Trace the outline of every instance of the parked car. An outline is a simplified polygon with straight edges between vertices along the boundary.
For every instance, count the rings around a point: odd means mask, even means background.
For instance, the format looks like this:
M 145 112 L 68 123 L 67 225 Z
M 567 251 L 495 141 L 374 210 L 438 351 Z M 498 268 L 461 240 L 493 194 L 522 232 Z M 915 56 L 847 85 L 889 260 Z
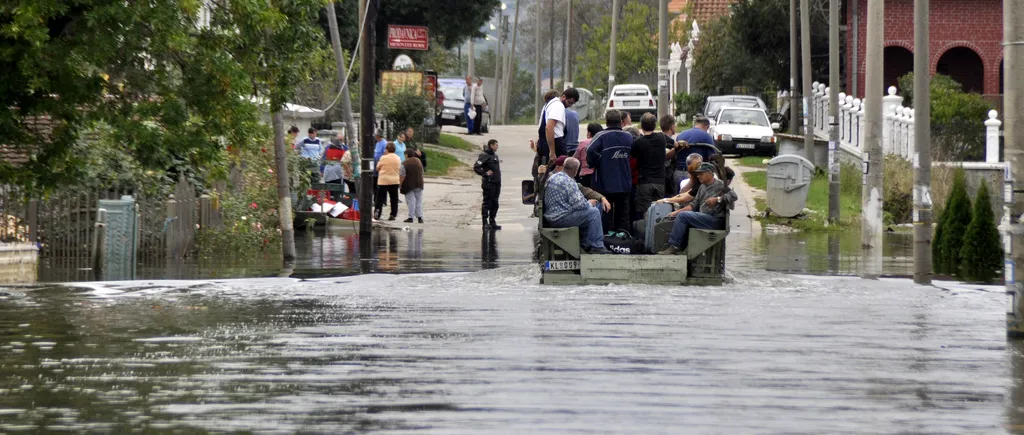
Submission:
M 622 85 L 616 85 L 612 90 L 607 102 L 605 110 L 614 109 L 621 111 L 628 112 L 634 122 L 637 122 L 643 114 L 649 112 L 657 115 L 657 109 L 655 99 L 650 89 L 647 85 L 639 84 L 626 84 Z
M 440 125 L 444 125 L 467 126 L 466 122 L 464 108 L 465 100 L 463 97 L 463 91 L 464 87 L 442 87 L 441 91 L 443 95 L 443 107 L 440 117 Z M 489 133 L 490 114 L 486 104 L 483 115 L 483 124 L 480 131 L 484 133 Z
M 718 110 L 714 125 L 709 132 L 715 140 L 717 146 L 722 154 L 760 154 L 773 156 L 777 154 L 777 141 L 774 128 L 778 125 L 772 125 L 765 110 L 757 108 L 725 106 Z
M 740 95 L 726 95 L 722 96 L 711 96 L 707 98 L 702 113 L 706 117 L 713 122 L 717 116 L 719 111 L 724 107 L 736 107 L 757 108 L 766 111 L 768 110 L 766 105 L 759 97 Z

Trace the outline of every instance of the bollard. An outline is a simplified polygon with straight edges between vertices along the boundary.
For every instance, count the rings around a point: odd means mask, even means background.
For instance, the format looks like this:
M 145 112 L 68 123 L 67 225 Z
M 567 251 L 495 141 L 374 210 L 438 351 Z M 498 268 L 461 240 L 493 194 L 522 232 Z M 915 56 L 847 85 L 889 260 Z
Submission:
M 999 113 L 995 110 L 990 110 L 988 114 L 989 119 L 984 122 L 986 129 L 986 148 L 985 161 L 988 163 L 998 163 L 1000 159 L 999 156 L 999 133 L 1002 122 L 997 119 Z
M 102 280 L 106 258 L 106 209 L 98 208 L 93 236 L 92 247 L 92 271 L 95 280 Z

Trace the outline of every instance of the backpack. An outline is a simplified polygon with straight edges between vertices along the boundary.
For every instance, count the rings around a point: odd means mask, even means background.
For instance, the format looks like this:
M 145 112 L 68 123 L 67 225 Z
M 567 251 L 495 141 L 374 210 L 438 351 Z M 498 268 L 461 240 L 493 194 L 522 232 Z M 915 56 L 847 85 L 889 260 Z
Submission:
M 634 238 L 628 232 L 613 232 L 609 231 L 604 237 L 605 248 L 615 254 L 626 255 L 638 255 L 644 253 L 644 246 L 640 241 Z

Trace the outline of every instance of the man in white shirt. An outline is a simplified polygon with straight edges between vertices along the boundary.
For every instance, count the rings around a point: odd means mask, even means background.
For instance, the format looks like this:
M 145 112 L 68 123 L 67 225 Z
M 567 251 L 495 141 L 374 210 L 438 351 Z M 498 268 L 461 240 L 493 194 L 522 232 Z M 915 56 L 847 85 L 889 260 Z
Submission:
M 579 92 L 574 88 L 567 88 L 562 94 L 560 98 L 550 100 L 543 109 L 538 132 L 539 139 L 537 145 L 537 153 L 542 158 L 547 157 L 553 162 L 559 156 L 568 154 L 565 144 L 565 136 L 566 108 L 573 106 L 579 100 Z

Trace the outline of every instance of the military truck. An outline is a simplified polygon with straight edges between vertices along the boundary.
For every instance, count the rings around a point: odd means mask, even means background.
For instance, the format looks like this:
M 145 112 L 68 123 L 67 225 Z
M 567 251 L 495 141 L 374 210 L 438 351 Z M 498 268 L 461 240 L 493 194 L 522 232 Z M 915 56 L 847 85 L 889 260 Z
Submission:
M 539 250 L 538 256 L 541 269 L 541 284 L 552 285 L 631 284 L 682 285 L 721 285 L 723 281 L 725 252 L 725 239 L 729 232 L 729 218 L 727 214 L 725 229 L 719 230 L 690 229 L 688 244 L 685 251 L 679 255 L 657 255 L 650 253 L 639 255 L 593 255 L 582 252 L 578 227 L 557 228 L 546 225 L 543 215 L 543 201 L 541 201 L 538 214 Z M 654 236 L 656 251 L 666 247 L 674 220 L 667 218 L 655 225 Z

